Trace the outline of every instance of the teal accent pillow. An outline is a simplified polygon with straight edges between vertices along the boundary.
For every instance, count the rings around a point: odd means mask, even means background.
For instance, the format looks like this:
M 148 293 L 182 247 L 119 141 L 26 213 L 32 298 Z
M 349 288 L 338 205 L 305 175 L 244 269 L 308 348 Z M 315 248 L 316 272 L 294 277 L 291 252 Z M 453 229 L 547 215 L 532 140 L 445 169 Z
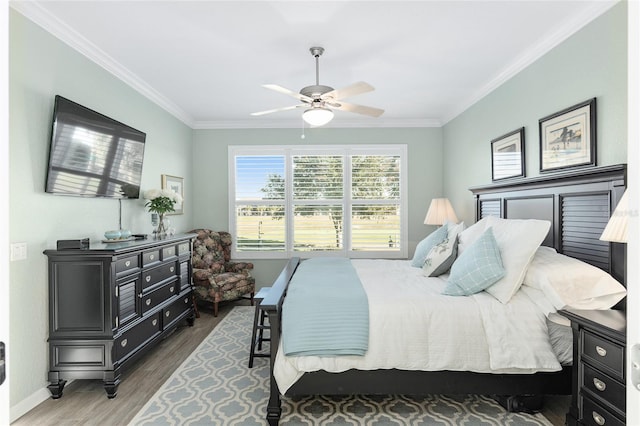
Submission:
M 422 268 L 426 258 L 431 249 L 436 245 L 442 242 L 448 235 L 448 226 L 441 226 L 421 241 L 420 241 L 416 247 L 412 261 L 411 266 L 419 268 Z
M 443 292 L 446 295 L 458 296 L 475 294 L 489 287 L 503 277 L 505 273 L 499 248 L 492 229 L 488 228 L 485 232 L 464 251 L 453 264 L 451 268 L 447 284 Z

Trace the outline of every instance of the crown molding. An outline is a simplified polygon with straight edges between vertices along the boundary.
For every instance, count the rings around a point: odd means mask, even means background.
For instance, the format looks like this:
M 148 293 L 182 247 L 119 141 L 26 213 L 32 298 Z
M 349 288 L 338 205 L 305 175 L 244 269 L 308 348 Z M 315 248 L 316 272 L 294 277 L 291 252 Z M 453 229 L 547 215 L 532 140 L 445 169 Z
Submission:
M 537 45 L 526 51 L 504 69 L 496 76 L 470 97 L 447 113 L 443 115 L 442 121 L 443 125 L 454 119 L 483 98 L 526 68 L 595 19 L 621 1 L 619 0 L 603 1 L 595 2 L 592 7 L 575 16 L 572 20 L 567 21 L 564 25 L 555 32 L 540 41 Z
M 436 119 L 382 119 L 378 118 L 373 120 L 352 120 L 346 119 L 334 120 L 328 124 L 321 127 L 330 128 L 417 128 L 442 127 L 441 121 Z M 212 121 L 197 121 L 193 123 L 192 129 L 266 129 L 270 128 L 279 129 L 302 129 L 302 119 L 290 119 L 263 121 L 253 120 L 247 120 L 238 120 L 232 121 L 228 120 Z M 306 124 L 304 128 L 310 128 Z
M 28 1 L 10 1 L 9 6 L 33 22 L 119 79 L 165 110 L 188 126 L 193 127 L 193 118 L 183 110 L 115 60 L 105 52 L 56 17 L 36 2 Z
M 196 121 L 190 115 L 88 40 L 51 14 L 37 2 L 27 1 L 9 1 L 10 7 L 23 15 L 134 89 L 191 128 L 196 129 L 282 128 L 301 128 L 300 120 L 282 120 L 270 122 L 247 120 Z M 588 9 L 575 17 L 531 49 L 525 52 L 490 81 L 464 101 L 446 113 L 439 119 L 411 119 L 341 120 L 330 123 L 327 127 L 338 128 L 440 127 L 452 120 L 527 67 L 596 18 L 621 1 L 619 0 L 597 1 Z

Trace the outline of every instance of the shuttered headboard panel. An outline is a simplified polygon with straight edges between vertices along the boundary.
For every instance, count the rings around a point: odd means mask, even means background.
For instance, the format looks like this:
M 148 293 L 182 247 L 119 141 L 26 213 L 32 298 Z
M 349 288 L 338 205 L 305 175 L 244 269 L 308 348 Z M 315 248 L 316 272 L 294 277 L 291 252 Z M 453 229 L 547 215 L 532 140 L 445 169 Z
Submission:
M 624 244 L 600 241 L 599 238 L 610 216 L 622 195 L 626 186 L 626 164 L 599 167 L 558 174 L 541 176 L 479 187 L 470 188 L 474 195 L 476 208 L 476 220 L 492 215 L 504 218 L 519 219 L 542 219 L 551 221 L 551 228 L 543 244 L 554 248 L 559 252 L 586 262 L 605 270 L 624 284 L 626 249 Z

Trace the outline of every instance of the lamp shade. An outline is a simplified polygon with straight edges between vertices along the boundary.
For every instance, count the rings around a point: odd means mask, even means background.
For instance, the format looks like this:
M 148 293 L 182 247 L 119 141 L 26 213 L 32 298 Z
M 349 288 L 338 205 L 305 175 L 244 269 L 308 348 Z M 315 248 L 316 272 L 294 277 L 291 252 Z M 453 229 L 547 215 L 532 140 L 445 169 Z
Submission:
M 609 220 L 599 240 L 614 242 L 620 242 L 627 243 L 627 231 L 628 219 L 630 214 L 627 196 L 628 191 L 625 191 Z
M 424 224 L 433 225 L 443 225 L 448 220 L 457 224 L 458 219 L 448 199 L 446 198 L 434 198 L 431 202 L 424 221 Z
M 316 108 L 307 109 L 303 114 L 303 120 L 310 125 L 315 126 L 321 126 L 326 124 L 330 122 L 334 115 L 333 111 L 327 108 L 321 107 L 314 107 Z

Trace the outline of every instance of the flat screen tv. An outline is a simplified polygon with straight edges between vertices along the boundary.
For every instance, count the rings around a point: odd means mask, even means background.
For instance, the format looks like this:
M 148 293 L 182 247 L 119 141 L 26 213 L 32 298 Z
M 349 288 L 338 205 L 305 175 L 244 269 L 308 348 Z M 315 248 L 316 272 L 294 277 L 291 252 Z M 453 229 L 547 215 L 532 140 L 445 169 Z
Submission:
M 139 198 L 146 134 L 133 128 L 74 102 L 57 94 L 55 100 L 50 144 L 49 159 L 45 191 L 49 193 L 87 197 L 124 198 Z

